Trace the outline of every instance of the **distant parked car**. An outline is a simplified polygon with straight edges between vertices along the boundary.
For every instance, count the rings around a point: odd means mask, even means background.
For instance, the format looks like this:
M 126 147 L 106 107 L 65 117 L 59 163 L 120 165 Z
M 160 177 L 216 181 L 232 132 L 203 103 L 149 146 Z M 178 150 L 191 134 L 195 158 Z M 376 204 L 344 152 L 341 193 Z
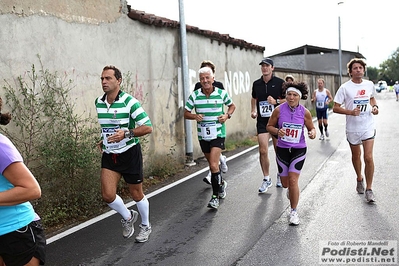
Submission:
M 387 90 L 388 86 L 387 87 L 387 82 L 385 81 L 379 81 L 376 85 L 376 90 L 379 94 L 382 90 Z

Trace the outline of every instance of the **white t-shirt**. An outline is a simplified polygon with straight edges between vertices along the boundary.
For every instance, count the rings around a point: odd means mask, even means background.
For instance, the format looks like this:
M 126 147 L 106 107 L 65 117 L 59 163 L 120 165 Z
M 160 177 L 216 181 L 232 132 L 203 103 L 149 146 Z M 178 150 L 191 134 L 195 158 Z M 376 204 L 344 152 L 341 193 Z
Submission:
M 361 112 L 359 116 L 346 115 L 346 132 L 362 132 L 375 129 L 374 116 L 371 112 L 373 107 L 370 104 L 370 99 L 374 97 L 376 93 L 375 88 L 373 82 L 366 80 L 362 80 L 361 84 L 356 84 L 350 80 L 341 85 L 335 96 L 334 102 L 340 104 L 344 104 L 345 109 L 352 110 L 358 106 Z

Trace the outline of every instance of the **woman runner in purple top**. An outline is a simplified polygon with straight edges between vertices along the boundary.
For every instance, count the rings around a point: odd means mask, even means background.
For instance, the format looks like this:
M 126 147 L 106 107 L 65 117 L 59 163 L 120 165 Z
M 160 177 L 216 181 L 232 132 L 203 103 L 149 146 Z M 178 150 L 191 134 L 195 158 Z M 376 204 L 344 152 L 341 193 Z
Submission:
M 299 225 L 299 217 L 297 211 L 297 207 L 299 199 L 299 187 L 298 183 L 300 172 L 303 166 L 306 156 L 306 143 L 304 133 L 304 128 L 307 128 L 309 138 L 313 139 L 317 136 L 310 111 L 300 104 L 301 99 L 306 100 L 308 96 L 308 89 L 306 84 L 302 82 L 285 82 L 283 85 L 283 90 L 286 96 L 286 102 L 278 106 L 273 112 L 266 127 L 267 131 L 278 136 L 276 151 L 276 159 L 283 187 L 287 189 L 287 196 L 290 200 L 291 210 L 288 217 L 290 225 Z
M 30 201 L 41 197 L 41 188 L 33 175 L 23 162 L 22 156 L 10 140 L 5 136 L 0 133 L 0 266 L 14 266 L 27 265 L 31 266 L 44 265 L 46 240 L 40 218 L 35 212 Z M 0 125 L 7 125 L 11 119 L 10 113 L 1 113 L 2 105 L 2 100 L 0 96 Z

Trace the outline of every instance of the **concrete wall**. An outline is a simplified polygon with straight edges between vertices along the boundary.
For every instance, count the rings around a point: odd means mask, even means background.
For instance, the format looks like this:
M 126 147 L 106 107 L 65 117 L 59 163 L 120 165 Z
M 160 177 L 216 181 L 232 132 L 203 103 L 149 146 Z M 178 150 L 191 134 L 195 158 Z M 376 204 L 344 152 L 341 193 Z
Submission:
M 38 14 L 44 16 L 54 16 L 65 20 L 71 22 L 93 23 L 95 24 L 103 22 L 112 22 L 119 18 L 123 9 L 126 11 L 126 1 L 110 1 L 106 0 L 86 1 L 73 0 L 63 1 L 35 0 L 14 1 L 10 0 L 2 0 L 0 4 L 0 14 L 12 14 L 23 17 Z
M 154 131 L 149 138 L 148 147 L 151 153 L 167 154 L 172 146 L 183 162 L 185 153 L 185 143 L 183 109 L 184 102 L 181 85 L 180 72 L 181 67 L 179 29 L 156 27 L 129 19 L 123 12 L 126 7 L 125 1 L 114 0 L 110 1 L 70 1 L 63 3 L 59 1 L 21 1 L 17 3 L 6 1 L 0 1 L 0 46 L 0 88 L 5 85 L 5 80 L 11 82 L 17 77 L 26 75 L 33 64 L 39 65 L 38 55 L 40 55 L 44 68 L 61 73 L 74 81 L 75 86 L 70 95 L 76 103 L 76 114 L 95 115 L 94 99 L 101 94 L 100 76 L 103 66 L 113 64 L 120 68 L 125 77 L 124 86 L 142 102 L 154 125 Z M 255 136 L 255 121 L 249 118 L 252 82 L 261 75 L 258 63 L 263 56 L 262 52 L 249 49 L 243 49 L 215 41 L 197 34 L 187 33 L 190 85 L 191 89 L 198 79 L 197 72 L 201 61 L 205 59 L 212 60 L 216 65 L 216 79 L 223 82 L 233 99 L 237 107 L 232 119 L 227 122 L 227 138 Z M 202 155 L 193 129 L 194 158 Z M 3 107 L 7 112 L 7 103 Z M 0 96 L 4 95 L 2 90 Z

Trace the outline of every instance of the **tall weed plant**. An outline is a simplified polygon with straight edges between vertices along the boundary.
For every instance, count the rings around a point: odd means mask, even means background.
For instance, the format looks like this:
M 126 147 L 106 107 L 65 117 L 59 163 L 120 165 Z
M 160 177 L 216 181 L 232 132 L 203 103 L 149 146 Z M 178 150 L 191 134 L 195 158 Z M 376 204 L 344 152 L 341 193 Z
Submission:
M 39 65 L 32 64 L 31 70 L 11 81 L 5 80 L 3 91 L 6 101 L 3 101 L 3 107 L 12 114 L 12 120 L 8 127 L 1 127 L 0 131 L 9 137 L 21 153 L 25 163 L 37 179 L 42 189 L 42 198 L 33 202 L 36 211 L 41 217 L 46 228 L 52 233 L 100 214 L 108 208 L 101 200 L 100 169 L 101 154 L 97 149 L 96 144 L 100 136 L 100 128 L 96 118 L 91 117 L 85 118 L 76 114 L 74 100 L 70 98 L 75 82 L 66 75 L 45 69 L 38 54 Z M 156 155 L 149 149 L 148 136 L 140 138 L 145 163 L 144 174 L 153 178 L 146 178 L 143 184 L 144 190 L 163 181 L 168 177 L 182 170 L 183 165 L 178 163 L 180 158 L 175 156 L 175 147 L 171 147 L 166 157 L 162 155 Z M 134 96 L 135 90 L 131 73 L 124 75 L 124 86 L 120 88 Z M 121 181 L 118 185 L 118 192 L 123 198 L 130 200 L 129 192 L 126 183 Z
M 100 153 L 96 149 L 95 144 L 99 137 L 99 128 L 95 119 L 91 118 L 83 118 L 75 113 L 75 101 L 70 98 L 70 93 L 73 88 L 73 81 L 64 75 L 57 72 L 53 73 L 43 67 L 39 56 L 39 68 L 35 65 L 23 76 L 19 76 L 12 86 L 10 81 L 5 81 L 3 88 L 6 100 L 5 106 L 11 108 L 10 113 L 12 114 L 11 127 L 7 128 L 3 127 L 0 130 L 11 139 L 21 153 L 26 164 L 40 183 L 42 190 L 42 198 L 33 202 L 36 212 L 42 217 L 45 227 L 55 227 L 76 221 L 83 220 L 98 214 L 102 206 L 99 177 L 100 159 Z

